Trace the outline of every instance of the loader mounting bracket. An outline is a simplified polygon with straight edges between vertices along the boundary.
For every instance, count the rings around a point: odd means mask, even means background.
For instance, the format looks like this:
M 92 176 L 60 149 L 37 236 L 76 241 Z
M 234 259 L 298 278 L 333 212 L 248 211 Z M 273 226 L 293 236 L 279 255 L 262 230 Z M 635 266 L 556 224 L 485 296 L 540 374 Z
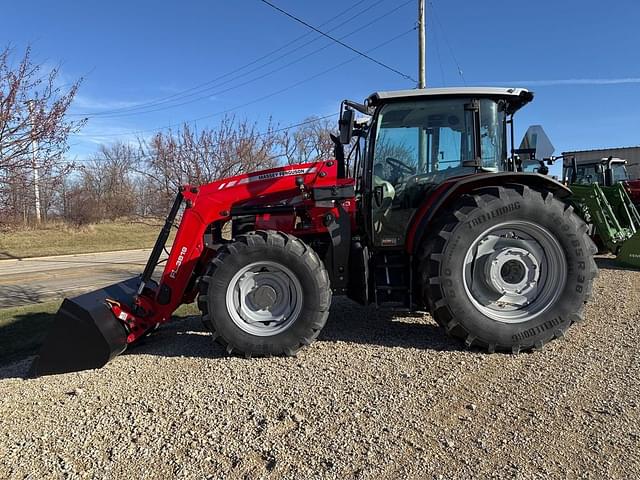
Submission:
M 348 267 L 349 263 L 349 256 L 351 245 L 351 219 L 340 203 L 340 201 L 335 203 L 339 213 L 338 217 L 329 214 L 325 217 L 325 221 L 331 240 L 331 247 L 328 252 L 328 257 L 325 263 L 330 275 L 332 289 L 335 294 L 341 295 L 346 293 L 349 277 Z

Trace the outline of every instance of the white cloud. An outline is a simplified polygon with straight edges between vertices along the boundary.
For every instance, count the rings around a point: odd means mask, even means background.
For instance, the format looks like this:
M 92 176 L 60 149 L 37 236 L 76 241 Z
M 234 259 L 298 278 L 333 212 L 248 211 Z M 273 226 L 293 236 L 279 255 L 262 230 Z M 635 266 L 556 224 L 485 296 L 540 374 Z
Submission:
M 144 129 L 115 123 L 111 120 L 107 121 L 100 119 L 90 119 L 80 132 L 72 134 L 72 140 L 82 147 L 78 148 L 72 150 L 95 150 L 95 146 L 100 145 L 108 145 L 117 142 L 137 144 L 139 138 L 148 140 L 150 135 L 144 132 Z M 143 133 L 137 133 L 141 131 L 143 129 Z
M 73 103 L 73 107 L 89 110 L 105 110 L 134 107 L 140 104 L 140 102 L 116 100 L 102 99 L 95 98 L 84 94 L 78 93 L 75 97 Z

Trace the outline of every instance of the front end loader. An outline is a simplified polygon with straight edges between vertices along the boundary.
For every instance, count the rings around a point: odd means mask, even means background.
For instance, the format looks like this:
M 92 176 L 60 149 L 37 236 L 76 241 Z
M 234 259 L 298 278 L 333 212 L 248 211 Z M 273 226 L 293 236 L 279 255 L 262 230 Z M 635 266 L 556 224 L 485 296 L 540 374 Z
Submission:
M 602 187 L 595 183 L 585 185 L 576 184 L 570 186 L 573 193 L 572 198 L 577 210 L 586 221 L 593 226 L 592 234 L 603 249 L 615 255 L 618 262 L 623 265 L 633 267 L 640 267 L 640 215 L 622 184 L 617 184 L 607 187 Z
M 580 320 L 597 272 L 586 226 L 569 205 L 570 190 L 546 176 L 518 171 L 513 142 L 514 113 L 533 99 L 532 93 L 520 88 L 454 88 L 377 92 L 361 103 L 345 100 L 342 104 L 334 159 L 282 167 L 230 177 L 199 186 L 185 185 L 180 189 L 141 276 L 63 302 L 53 327 L 33 365 L 32 374 L 38 376 L 100 367 L 166 321 L 180 305 L 197 301 L 205 326 L 229 354 L 252 356 L 291 355 L 316 340 L 327 320 L 333 295 L 345 295 L 359 304 L 405 311 L 427 311 L 452 336 L 470 346 L 492 351 L 516 352 L 542 347 Z M 179 227 L 158 283 L 151 279 L 172 226 L 180 216 Z

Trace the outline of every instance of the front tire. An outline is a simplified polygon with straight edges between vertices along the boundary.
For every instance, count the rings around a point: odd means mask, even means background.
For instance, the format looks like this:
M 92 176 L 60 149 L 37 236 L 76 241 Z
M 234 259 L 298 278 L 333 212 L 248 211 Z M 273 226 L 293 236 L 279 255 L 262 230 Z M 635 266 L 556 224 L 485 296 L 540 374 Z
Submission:
M 328 275 L 322 262 L 313 249 L 296 237 L 275 231 L 255 231 L 237 237 L 233 243 L 223 246 L 212 261 L 206 275 L 201 278 L 198 303 L 202 313 L 204 323 L 210 330 L 217 341 L 225 347 L 228 353 L 236 352 L 248 356 L 294 355 L 302 346 L 310 344 L 319 334 L 326 322 L 331 302 L 331 292 Z
M 592 256 L 595 247 L 587 234 L 587 227 L 572 209 L 549 192 L 540 192 L 521 185 L 509 185 L 502 187 L 488 187 L 461 196 L 444 216 L 441 224 L 435 227 L 433 236 L 426 239 L 420 262 L 423 298 L 427 300 L 436 321 L 451 335 L 463 340 L 467 346 L 479 346 L 491 352 L 498 350 L 517 352 L 540 347 L 557 337 L 561 337 L 570 325 L 581 320 L 584 306 L 590 296 L 597 269 Z

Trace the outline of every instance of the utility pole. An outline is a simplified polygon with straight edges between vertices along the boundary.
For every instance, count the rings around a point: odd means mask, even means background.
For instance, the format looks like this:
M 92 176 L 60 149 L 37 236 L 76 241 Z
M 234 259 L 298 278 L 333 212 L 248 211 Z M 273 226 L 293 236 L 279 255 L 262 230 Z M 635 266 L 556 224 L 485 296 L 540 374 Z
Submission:
M 425 0 L 418 0 L 418 39 L 419 43 L 418 48 L 419 81 L 418 88 L 426 88 L 426 9 Z
M 418 80 L 418 89 L 426 89 L 426 10 L 425 0 L 418 0 Z M 418 173 L 425 173 L 428 171 L 427 152 L 427 134 L 424 127 L 419 129 L 418 136 Z
M 34 107 L 33 100 L 27 101 L 31 126 L 31 148 L 32 162 L 34 186 L 35 202 L 35 211 L 36 223 L 41 223 L 41 215 L 39 173 L 37 162 L 37 147 L 34 132 L 35 126 L 35 122 L 33 114 L 34 112 Z

